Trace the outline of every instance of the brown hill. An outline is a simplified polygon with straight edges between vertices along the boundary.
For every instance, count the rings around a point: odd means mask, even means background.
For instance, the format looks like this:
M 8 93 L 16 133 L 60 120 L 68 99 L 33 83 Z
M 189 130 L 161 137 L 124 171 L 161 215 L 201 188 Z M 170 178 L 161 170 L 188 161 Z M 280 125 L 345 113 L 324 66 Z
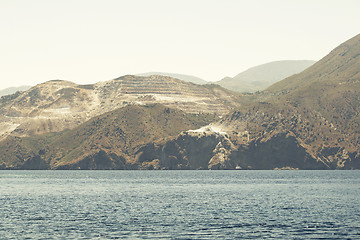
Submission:
M 229 115 L 217 123 L 209 126 L 208 131 L 199 131 L 180 136 L 176 139 L 155 148 L 150 146 L 142 150 L 142 161 L 151 162 L 153 158 L 160 159 L 160 167 L 176 168 L 178 166 L 187 166 L 191 168 L 232 169 L 236 168 L 249 169 L 360 169 L 360 34 L 339 46 L 320 61 L 301 73 L 288 78 L 270 87 L 263 96 L 264 101 L 247 105 Z M 165 148 L 170 144 L 174 148 Z
M 183 131 L 200 127 L 216 120 L 215 115 L 211 114 L 192 114 L 186 113 L 180 110 L 172 109 L 162 105 L 156 104 L 140 106 L 138 105 L 129 106 L 112 111 L 91 119 L 72 130 L 67 130 L 63 132 L 41 135 L 30 137 L 14 137 L 10 136 L 0 143 L 1 165 L 3 169 L 129 169 L 138 167 L 135 159 L 135 155 L 138 148 L 150 142 L 154 143 L 178 134 Z
M 38 85 L 23 93 L 6 96 L 0 99 L 0 140 L 9 135 L 20 136 L 30 136 L 50 132 L 56 132 L 73 128 L 91 118 L 112 110 L 134 104 L 140 105 L 154 103 L 160 103 L 172 108 L 177 108 L 189 113 L 216 113 L 222 115 L 241 105 L 242 96 L 215 85 L 198 85 L 165 76 L 151 76 L 147 77 L 135 76 L 124 76 L 116 79 L 91 85 L 78 85 L 71 82 L 58 80 L 50 81 Z

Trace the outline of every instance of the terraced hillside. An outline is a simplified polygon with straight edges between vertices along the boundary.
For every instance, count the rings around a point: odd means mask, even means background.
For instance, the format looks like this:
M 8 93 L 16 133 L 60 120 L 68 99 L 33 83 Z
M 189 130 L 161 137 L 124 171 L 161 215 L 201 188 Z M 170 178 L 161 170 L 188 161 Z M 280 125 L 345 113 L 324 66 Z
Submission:
M 201 86 L 165 76 L 153 76 L 145 77 L 128 75 L 108 81 L 90 85 L 78 85 L 72 82 L 57 80 L 45 82 L 36 86 L 25 92 L 2 97 L 0 101 L 0 140 L 9 135 L 22 136 L 30 136 L 50 132 L 57 132 L 66 129 L 71 129 L 91 118 L 109 111 L 126 106 L 136 104 L 140 105 L 152 103 L 160 103 L 166 106 L 180 109 L 188 113 L 216 113 L 220 115 L 226 114 L 232 109 L 240 106 L 243 101 L 242 96 L 215 85 L 207 85 Z
M 203 84 L 207 84 L 208 82 L 198 77 L 189 75 L 175 73 L 159 72 L 146 72 L 148 73 L 136 74 L 136 76 L 150 76 L 154 75 L 167 76 L 181 80 L 188 82 L 189 82 L 202 85 Z

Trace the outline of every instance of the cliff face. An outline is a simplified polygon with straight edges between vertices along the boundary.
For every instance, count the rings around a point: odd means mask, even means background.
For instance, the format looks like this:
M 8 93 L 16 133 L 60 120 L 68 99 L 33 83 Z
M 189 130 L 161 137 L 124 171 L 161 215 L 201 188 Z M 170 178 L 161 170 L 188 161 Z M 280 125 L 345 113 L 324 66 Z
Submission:
M 205 133 L 183 133 L 176 138 L 163 144 L 149 144 L 141 149 L 137 152 L 136 161 L 139 165 L 139 169 L 211 169 L 215 170 L 220 169 L 298 169 L 359 169 L 360 156 L 359 151 L 349 152 L 346 147 L 335 147 L 325 146 L 314 149 L 313 145 L 304 143 L 304 141 L 291 131 L 272 132 L 267 137 L 254 138 L 246 141 L 247 136 L 241 136 L 233 134 Z
M 295 137 L 290 134 L 279 134 L 266 140 L 254 140 L 246 143 L 238 144 L 243 137 L 232 136 L 215 133 L 191 133 L 187 132 L 180 135 L 176 139 L 169 141 L 162 145 L 149 144 L 138 151 L 136 159 L 141 169 L 210 169 L 214 170 L 225 169 L 325 169 L 333 169 L 322 162 L 317 160 Z
M 138 150 L 135 157 L 136 162 L 138 163 L 140 168 L 149 169 L 169 169 L 173 170 L 180 169 L 208 169 L 209 162 L 215 155 L 221 151 L 219 143 L 225 142 L 224 137 L 220 135 L 210 134 L 212 135 L 196 134 L 186 132 L 181 134 L 176 138 L 165 143 L 161 144 L 157 144 L 151 143 Z M 219 160 L 214 157 L 212 165 L 218 164 Z M 224 168 L 226 167 L 226 163 L 224 162 Z

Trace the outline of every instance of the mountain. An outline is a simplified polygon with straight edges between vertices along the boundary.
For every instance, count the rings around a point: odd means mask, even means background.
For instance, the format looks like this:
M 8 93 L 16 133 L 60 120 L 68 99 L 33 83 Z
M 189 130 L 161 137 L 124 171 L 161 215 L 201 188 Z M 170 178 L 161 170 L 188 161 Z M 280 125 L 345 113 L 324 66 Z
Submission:
M 29 86 L 23 85 L 25 86 L 15 87 L 11 87 L 1 90 L 0 91 L 0 97 L 7 95 L 13 94 L 17 92 L 18 91 L 26 91 L 32 87 L 30 86 Z
M 169 77 L 161 76 L 155 76 L 145 77 L 128 75 L 112 80 L 89 85 L 79 85 L 68 81 L 54 80 L 37 85 L 25 92 L 5 96 L 0 99 L 0 140 L 9 135 L 19 136 L 30 136 L 50 132 L 57 132 L 75 127 L 95 116 L 129 105 L 141 105 L 155 103 L 160 103 L 172 108 L 177 108 L 189 113 L 216 113 L 222 116 L 235 108 L 240 106 L 243 101 L 241 95 L 222 88 L 216 85 L 197 85 Z
M 149 105 L 130 105 L 95 117 L 75 128 L 58 133 L 45 134 L 28 137 L 19 137 L 9 136 L 4 140 L 0 142 L 0 152 L 2 157 L 0 160 L 0 168 L 5 169 L 135 169 L 143 167 L 136 156 L 137 149 L 150 142 L 154 143 L 178 134 L 183 131 L 200 127 L 218 119 L 214 114 L 194 114 L 186 113 L 180 110 L 172 109 L 160 104 L 153 104 Z
M 299 91 L 304 92 L 304 90 L 309 90 L 315 86 L 320 86 L 329 90 L 334 87 L 337 87 L 341 85 L 350 86 L 358 83 L 359 75 L 360 46 L 359 41 L 360 35 L 357 35 L 339 46 L 333 50 L 326 56 L 309 68 L 304 71 L 300 74 L 290 77 L 272 85 L 266 90 L 272 93 L 281 94 Z M 292 93 L 291 96 L 295 96 Z
M 232 78 L 231 77 L 227 77 L 215 83 L 223 87 L 234 91 L 243 92 L 252 92 L 261 91 L 265 89 L 271 85 L 292 75 L 299 73 L 309 67 L 315 63 L 315 61 L 305 60 L 287 60 L 283 61 L 277 61 L 264 64 L 251 68 L 239 74 Z
M 249 101 L 250 95 L 235 94 L 216 85 L 198 85 L 163 76 L 125 76 L 106 82 L 89 85 L 79 85 L 64 81 L 52 81 L 36 86 L 24 93 L 19 92 L 2 97 L 0 101 L 0 128 L 2 132 L 0 143 L 0 168 L 5 169 L 320 169 L 360 169 L 360 34 L 339 46 L 318 62 L 300 73 L 287 78 L 271 86 Z
M 174 78 L 188 82 L 192 82 L 191 83 L 203 85 L 204 84 L 208 84 L 208 82 L 200 78 L 194 76 L 182 74 L 174 73 L 155 72 L 147 72 L 149 73 L 136 74 L 136 76 L 150 76 L 155 75 L 166 76 Z
M 360 169 L 360 34 L 339 46 L 318 62 L 304 71 L 273 85 L 266 90 L 266 100 L 245 105 L 218 121 L 194 131 L 189 131 L 161 145 L 148 144 L 140 150 L 143 161 L 150 162 L 154 159 L 159 159 L 163 168 L 176 169 L 180 166 L 190 166 L 197 169 L 340 169 Z M 172 162 L 168 160 L 171 155 Z

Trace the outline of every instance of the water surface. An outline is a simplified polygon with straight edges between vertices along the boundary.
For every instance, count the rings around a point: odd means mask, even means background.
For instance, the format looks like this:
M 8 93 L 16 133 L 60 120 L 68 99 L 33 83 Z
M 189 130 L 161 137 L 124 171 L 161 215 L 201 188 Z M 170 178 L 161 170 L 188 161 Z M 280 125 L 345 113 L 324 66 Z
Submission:
M 360 239 L 360 171 L 0 171 L 0 239 L 7 239 L 152 239 L 339 239 Z

